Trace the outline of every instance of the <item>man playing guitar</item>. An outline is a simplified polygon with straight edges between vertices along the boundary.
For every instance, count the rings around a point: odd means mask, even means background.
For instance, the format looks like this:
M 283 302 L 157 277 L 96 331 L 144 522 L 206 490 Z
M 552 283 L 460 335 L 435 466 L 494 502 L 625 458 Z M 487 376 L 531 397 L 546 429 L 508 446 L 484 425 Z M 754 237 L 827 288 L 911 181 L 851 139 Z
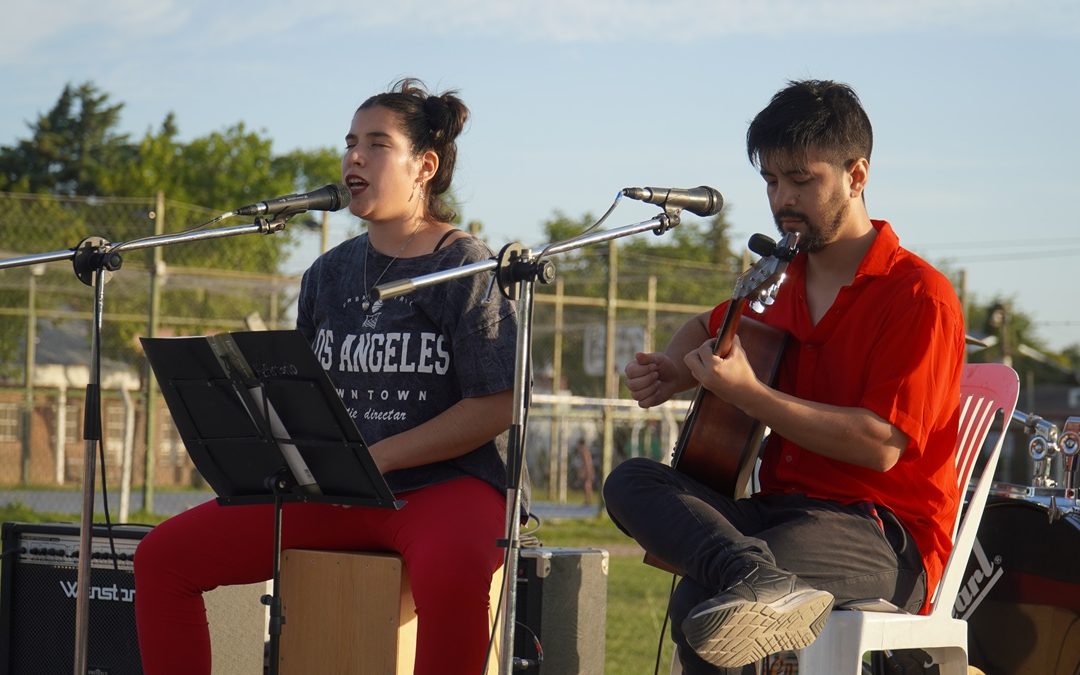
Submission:
M 684 673 L 714 673 L 752 663 L 772 652 L 805 647 L 820 634 L 834 602 L 879 597 L 911 612 L 929 610 L 928 591 L 936 586 L 951 545 L 951 529 L 960 501 L 953 458 L 958 420 L 959 384 L 964 352 L 964 325 L 959 301 L 950 282 L 926 262 L 901 247 L 889 222 L 869 219 L 864 200 L 872 145 L 872 126 L 853 89 L 837 82 L 811 80 L 788 83 L 752 121 L 747 134 L 748 157 L 765 179 L 770 206 L 780 233 L 799 233 L 798 253 L 787 268 L 787 279 L 761 321 L 789 334 L 774 386 L 757 378 L 737 338 L 727 353 L 714 349 L 713 339 L 728 304 L 694 318 L 681 328 L 663 353 L 640 353 L 625 369 L 629 389 L 641 407 L 654 406 L 695 385 L 772 429 L 759 467 L 761 491 L 746 499 L 719 493 L 680 469 L 637 457 L 618 466 L 603 486 L 607 507 L 614 521 L 651 555 L 683 577 L 670 602 L 669 613 Z M 717 436 L 701 451 L 722 452 L 734 442 Z

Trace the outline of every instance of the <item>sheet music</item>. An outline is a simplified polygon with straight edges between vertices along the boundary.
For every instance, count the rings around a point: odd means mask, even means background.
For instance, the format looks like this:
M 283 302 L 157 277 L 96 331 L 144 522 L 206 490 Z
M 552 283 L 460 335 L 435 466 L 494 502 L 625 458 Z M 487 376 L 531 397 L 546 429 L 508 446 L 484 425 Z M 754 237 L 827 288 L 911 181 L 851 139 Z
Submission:
M 286 461 L 300 490 L 310 494 L 321 494 L 315 478 L 295 445 L 289 442 L 292 438 L 270 400 L 265 396 L 265 392 L 247 361 L 236 344 L 231 334 L 223 333 L 206 337 L 211 349 L 224 370 L 230 377 L 235 374 L 244 385 L 256 403 L 258 411 L 251 411 L 242 396 L 241 401 L 250 416 L 254 419 L 265 419 L 269 424 L 273 438 Z

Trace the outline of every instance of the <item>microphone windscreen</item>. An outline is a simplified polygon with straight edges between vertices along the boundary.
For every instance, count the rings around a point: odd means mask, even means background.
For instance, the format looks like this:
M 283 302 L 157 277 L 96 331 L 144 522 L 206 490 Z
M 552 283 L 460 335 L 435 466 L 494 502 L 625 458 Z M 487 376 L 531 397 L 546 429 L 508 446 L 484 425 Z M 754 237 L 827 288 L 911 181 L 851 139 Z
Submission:
M 331 211 L 336 211 L 347 206 L 351 200 L 351 193 L 342 183 L 326 185 L 334 194 L 335 199 L 332 205 Z

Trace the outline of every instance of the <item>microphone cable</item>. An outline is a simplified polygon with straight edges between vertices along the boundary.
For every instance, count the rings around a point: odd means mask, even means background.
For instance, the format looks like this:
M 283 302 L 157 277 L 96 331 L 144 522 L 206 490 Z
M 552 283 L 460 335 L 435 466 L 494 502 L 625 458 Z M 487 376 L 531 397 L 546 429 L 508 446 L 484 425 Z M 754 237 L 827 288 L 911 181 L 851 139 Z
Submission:
M 585 228 L 583 231 L 562 242 L 551 242 L 545 247 L 537 257 L 537 263 L 544 257 L 552 246 L 562 243 L 572 242 L 590 233 L 600 227 L 607 219 L 615 209 L 623 197 L 623 193 L 620 189 L 613 202 L 599 220 Z

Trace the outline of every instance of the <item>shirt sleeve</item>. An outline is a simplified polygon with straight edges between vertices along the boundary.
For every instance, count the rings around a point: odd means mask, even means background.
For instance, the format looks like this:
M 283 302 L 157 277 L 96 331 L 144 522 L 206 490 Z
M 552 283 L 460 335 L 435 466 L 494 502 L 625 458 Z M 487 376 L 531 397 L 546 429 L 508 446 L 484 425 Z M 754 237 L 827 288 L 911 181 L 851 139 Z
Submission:
M 485 396 L 510 389 L 513 383 L 516 354 L 517 323 L 514 303 L 494 289 L 488 297 L 490 277 L 484 273 L 451 282 L 446 300 L 445 315 L 450 324 L 447 331 L 452 337 L 453 360 L 462 397 Z M 484 259 L 483 251 L 475 250 L 460 264 L 465 264 Z
M 302 276 L 297 305 L 297 314 L 296 327 L 308 342 L 312 342 L 314 335 L 314 326 L 313 309 L 315 292 L 313 287 L 315 274 L 310 267 Z
M 959 398 L 958 383 L 963 361 L 963 320 L 957 304 L 938 294 L 923 290 L 916 293 L 891 313 L 874 346 L 875 356 L 868 372 L 861 405 L 894 425 L 909 437 L 907 452 L 921 452 L 931 431 L 947 423 Z

